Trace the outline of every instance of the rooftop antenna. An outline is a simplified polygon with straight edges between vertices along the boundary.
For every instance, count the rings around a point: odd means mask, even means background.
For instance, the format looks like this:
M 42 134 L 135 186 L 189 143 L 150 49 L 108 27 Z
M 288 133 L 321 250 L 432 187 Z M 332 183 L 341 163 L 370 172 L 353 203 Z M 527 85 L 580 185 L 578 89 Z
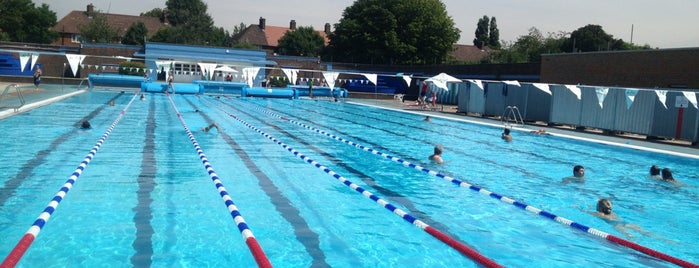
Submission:
M 632 23 L 631 31 L 630 44 L 633 45 L 633 34 L 634 26 Z

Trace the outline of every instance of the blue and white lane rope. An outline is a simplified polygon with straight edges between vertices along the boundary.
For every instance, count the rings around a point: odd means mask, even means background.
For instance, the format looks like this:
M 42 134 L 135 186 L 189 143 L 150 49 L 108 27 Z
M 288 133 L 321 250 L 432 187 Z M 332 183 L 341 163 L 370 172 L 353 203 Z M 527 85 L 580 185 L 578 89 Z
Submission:
M 62 187 L 55 195 L 43 211 L 5 259 L 0 265 L 0 268 L 13 267 L 18 263 L 24 254 L 33 242 L 65 196 L 77 181 L 80 176 L 112 131 L 123 117 L 130 106 L 139 94 L 137 90 L 135 94 L 106 131 L 100 138 Z
M 683 267 L 699 267 L 695 264 L 643 246 L 627 240 L 614 236 L 610 234 L 575 222 L 570 220 L 517 201 L 512 199 L 462 181 L 435 171 L 413 164 L 408 161 L 402 159 L 356 143 L 318 129 L 268 111 L 255 105 L 249 105 L 253 108 L 271 116 L 289 122 L 347 144 L 359 149 L 384 157 L 392 161 L 400 163 L 407 167 L 415 169 L 446 180 L 462 187 L 468 188 L 530 212 L 534 213 L 590 234 L 603 238 L 607 240 L 638 251 L 656 258 L 670 262 Z
M 391 204 L 385 200 L 379 197 L 348 180 L 335 172 L 297 151 L 291 147 L 248 123 L 242 119 L 230 113 L 206 100 L 201 98 L 211 106 L 215 107 L 241 123 L 251 129 L 279 145 L 302 160 L 320 169 L 338 180 L 342 183 L 366 197 L 374 201 L 381 206 L 399 216 L 406 221 L 421 229 L 459 252 L 469 258 L 486 267 L 504 267 L 499 264 L 444 233 Z
M 173 108 L 176 112 L 177 116 L 184 128 L 189 138 L 197 152 L 206 170 L 217 189 L 221 197 L 224 201 L 240 232 L 259 267 L 272 267 L 270 262 L 236 206 L 227 192 L 224 186 L 217 175 L 192 133 L 188 127 L 181 114 L 178 110 L 170 94 L 166 92 L 166 94 Z

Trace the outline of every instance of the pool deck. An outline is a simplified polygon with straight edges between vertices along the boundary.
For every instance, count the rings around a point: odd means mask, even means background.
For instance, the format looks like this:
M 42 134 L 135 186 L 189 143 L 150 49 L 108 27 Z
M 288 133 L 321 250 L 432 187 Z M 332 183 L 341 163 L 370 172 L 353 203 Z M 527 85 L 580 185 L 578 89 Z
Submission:
M 699 145 L 693 145 L 688 141 L 669 139 L 648 139 L 643 135 L 624 133 L 611 134 L 597 129 L 588 129 L 580 130 L 568 125 L 560 125 L 550 126 L 543 122 L 525 122 L 524 126 L 512 128 L 518 131 L 512 132 L 515 142 L 519 131 L 523 132 L 543 129 L 551 135 L 560 136 L 638 149 L 662 152 L 699 159 Z M 503 127 L 500 117 L 481 117 L 477 115 L 469 115 L 457 112 L 457 107 L 453 105 L 438 105 L 434 110 L 422 109 L 411 102 L 401 102 L 393 99 L 369 98 L 355 98 L 351 97 L 345 100 L 347 102 L 407 112 L 437 118 L 447 118 L 497 127 Z M 0 104 L 0 120 L 45 105 L 86 92 L 85 90 L 43 90 L 40 85 L 38 90 L 33 89 L 33 84 L 20 84 L 26 103 L 16 111 L 12 108 L 1 108 L 4 103 L 18 103 L 18 95 L 11 89 Z M 0 90 L 4 90 L 10 83 L 0 82 Z M 320 98 L 319 101 L 332 101 L 328 98 Z

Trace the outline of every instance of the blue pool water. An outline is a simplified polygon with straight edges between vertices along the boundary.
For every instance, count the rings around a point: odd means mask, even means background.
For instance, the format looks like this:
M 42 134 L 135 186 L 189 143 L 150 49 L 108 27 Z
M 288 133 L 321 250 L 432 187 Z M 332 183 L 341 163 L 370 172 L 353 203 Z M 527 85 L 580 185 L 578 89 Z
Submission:
M 699 263 L 699 228 L 694 223 L 699 221 L 699 159 L 689 158 L 549 136 L 538 136 L 514 130 L 511 144 L 499 139 L 501 128 L 438 118 L 426 122 L 418 115 L 340 102 L 300 100 L 219 98 L 176 95 L 173 101 L 266 255 L 274 267 L 477 267 L 475 262 L 303 160 L 259 132 L 272 137 L 498 263 L 510 267 L 673 267 L 671 264 L 526 211 L 480 193 L 367 152 L 289 121 L 294 121 L 399 158 L 686 261 Z M 146 100 L 132 103 L 19 263 L 19 267 L 183 267 L 256 266 L 255 261 L 165 94 L 146 94 Z M 90 92 L 0 121 L 2 156 L 0 163 L 0 256 L 6 256 L 129 102 L 134 93 Z M 611 199 L 619 216 L 653 234 L 649 237 L 632 231 L 632 237 L 624 236 L 611 225 L 578 209 L 592 210 L 599 197 Z M 679 187 L 647 178 L 648 167 L 653 164 L 672 168 L 676 178 L 686 185 Z M 561 178 L 571 175 L 573 165 L 585 165 L 587 181 L 583 184 L 562 184 Z M 435 165 L 426 161 L 435 143 L 444 145 L 446 165 Z M 81 131 L 76 125 L 87 118 L 94 129 Z M 217 122 L 223 130 L 202 131 L 210 122 Z

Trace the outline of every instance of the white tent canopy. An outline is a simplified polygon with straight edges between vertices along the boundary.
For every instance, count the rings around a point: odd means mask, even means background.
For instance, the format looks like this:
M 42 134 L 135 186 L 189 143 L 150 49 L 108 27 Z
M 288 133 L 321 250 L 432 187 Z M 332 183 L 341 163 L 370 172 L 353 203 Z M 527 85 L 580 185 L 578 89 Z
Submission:
M 216 71 L 218 71 L 230 73 L 237 73 L 238 71 L 226 65 L 222 65 L 214 69 Z
M 445 73 L 441 73 L 437 75 L 432 77 L 425 80 L 426 82 L 428 81 L 433 83 L 436 87 L 441 88 L 448 91 L 447 83 L 450 82 L 461 82 L 463 81 L 459 79 L 449 75 Z

